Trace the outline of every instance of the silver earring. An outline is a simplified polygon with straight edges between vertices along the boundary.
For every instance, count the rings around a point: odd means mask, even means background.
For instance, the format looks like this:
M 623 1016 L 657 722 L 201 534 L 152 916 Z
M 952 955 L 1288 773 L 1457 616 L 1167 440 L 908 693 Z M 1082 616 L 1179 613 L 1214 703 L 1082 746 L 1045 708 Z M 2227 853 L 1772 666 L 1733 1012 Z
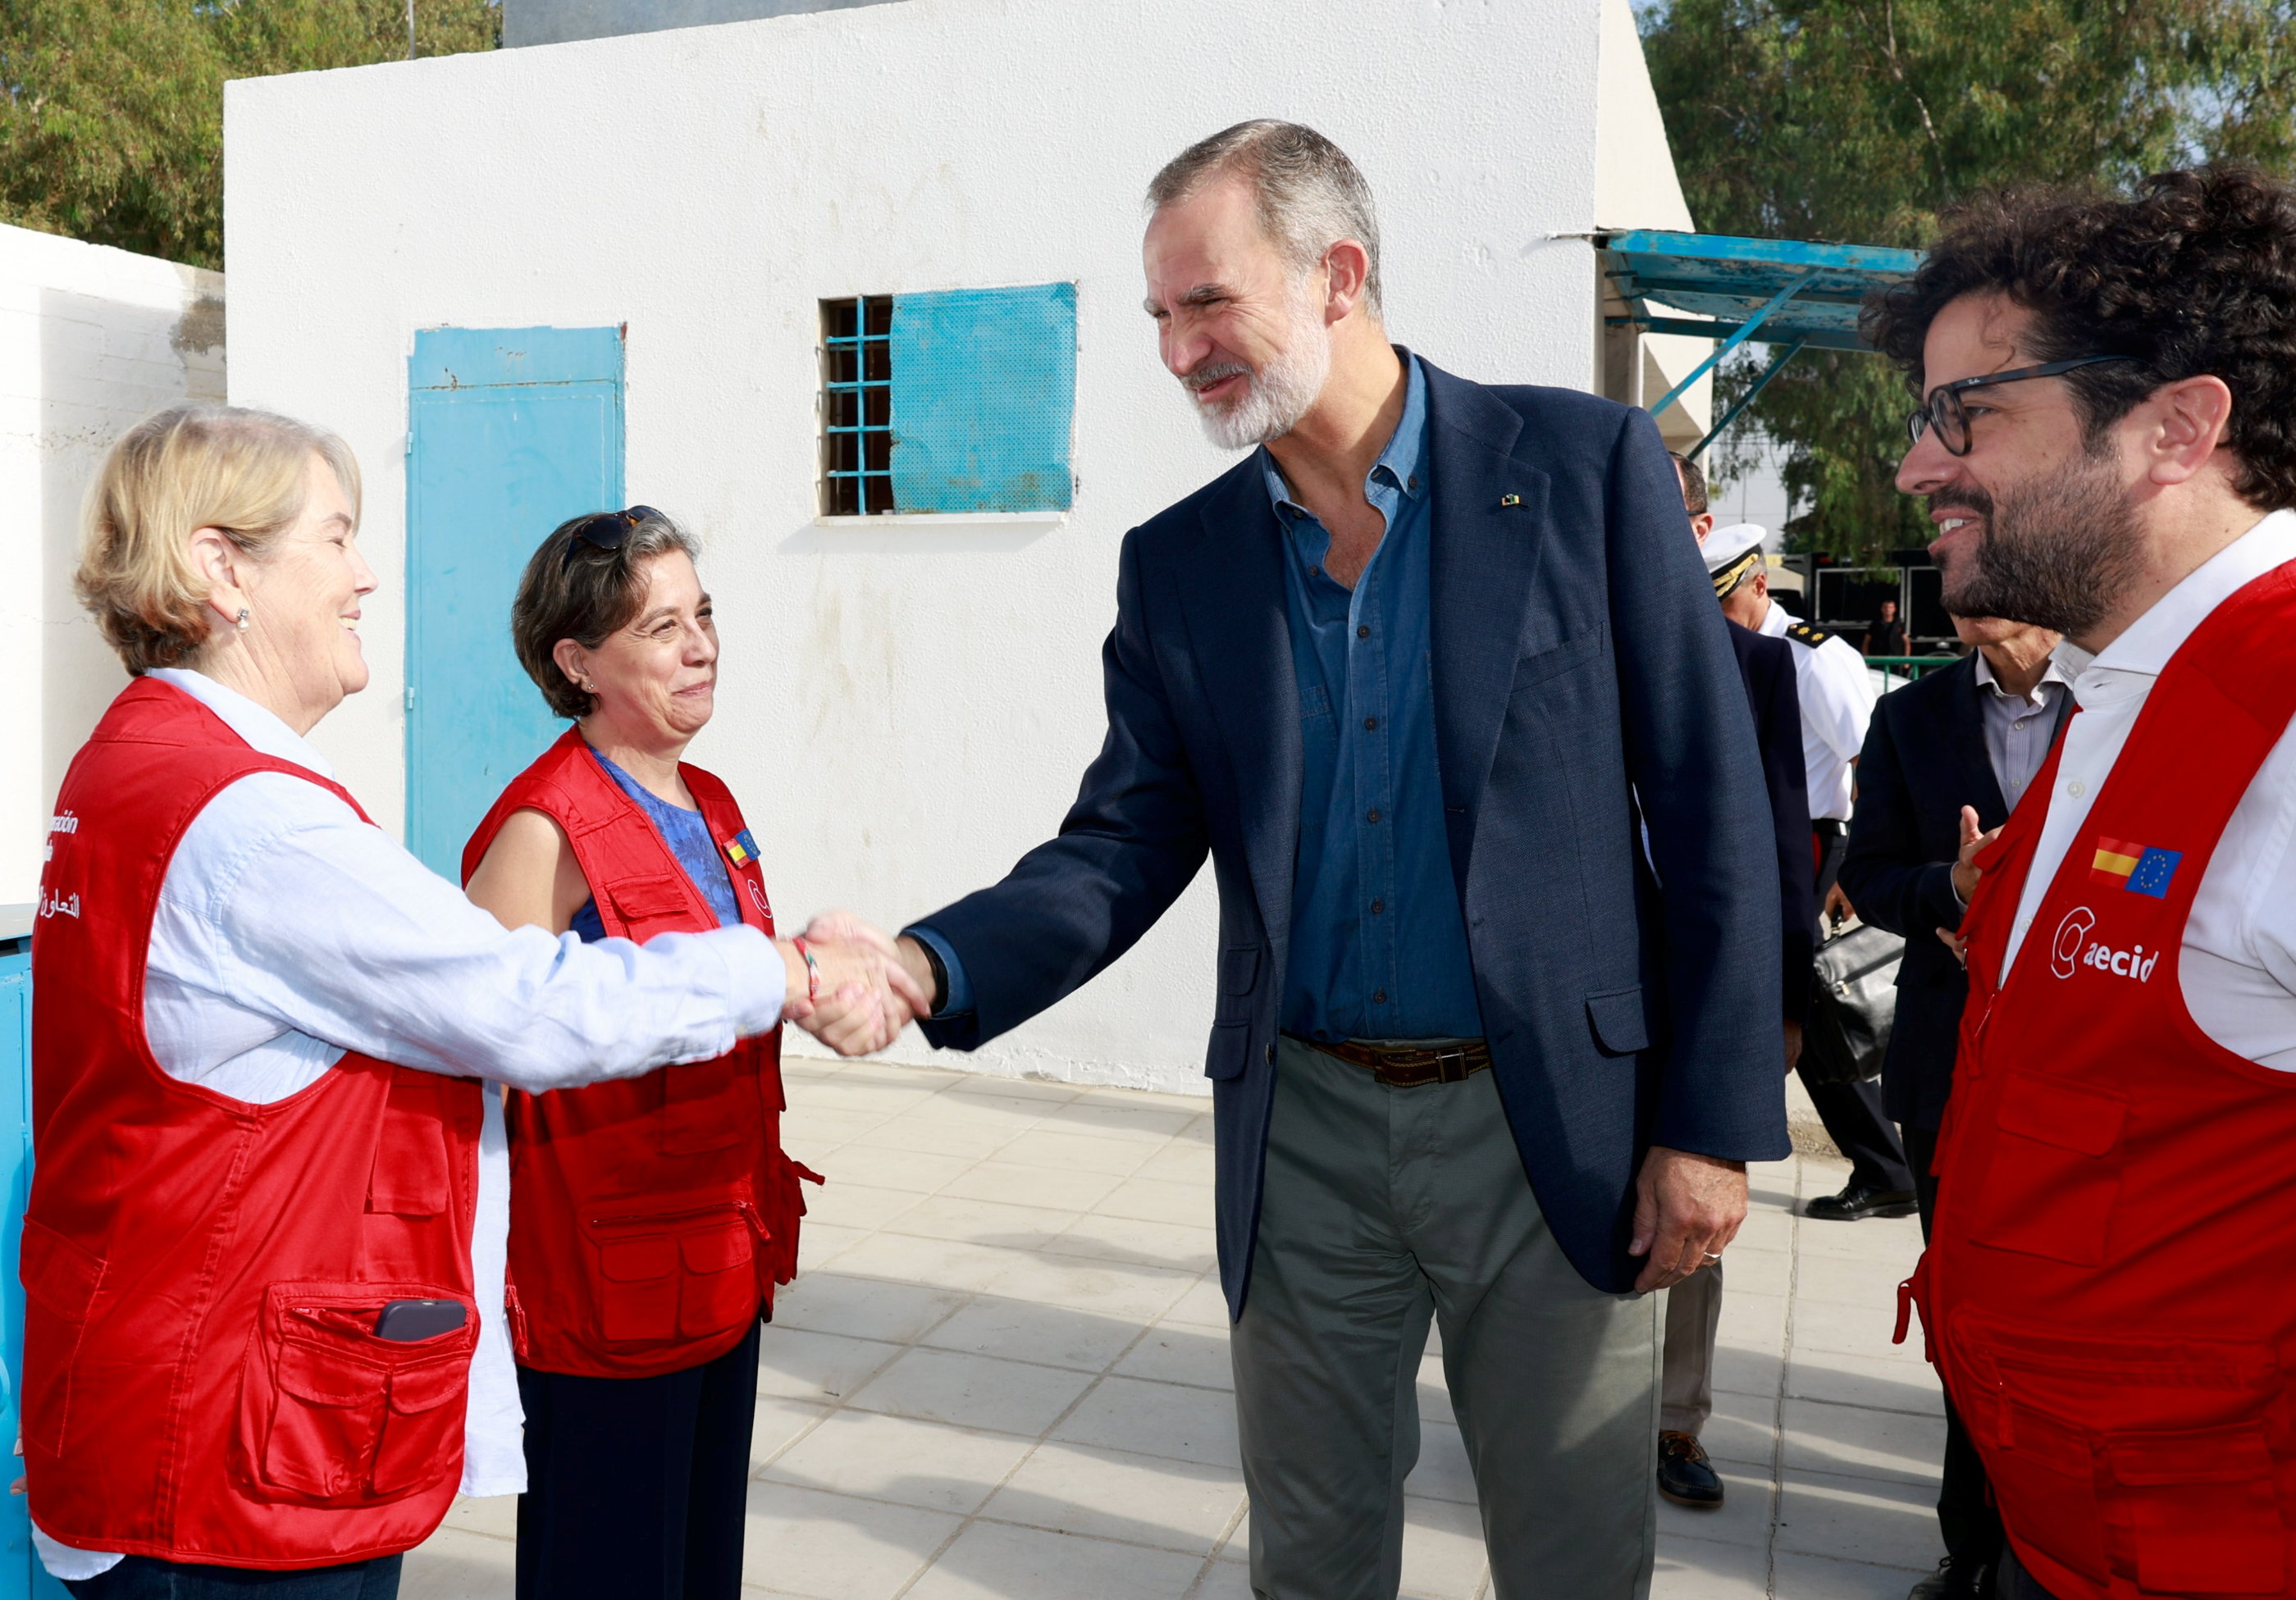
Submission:
M 242 633 L 249 629 L 250 609 L 243 607 L 239 609 L 236 620 L 236 630 Z

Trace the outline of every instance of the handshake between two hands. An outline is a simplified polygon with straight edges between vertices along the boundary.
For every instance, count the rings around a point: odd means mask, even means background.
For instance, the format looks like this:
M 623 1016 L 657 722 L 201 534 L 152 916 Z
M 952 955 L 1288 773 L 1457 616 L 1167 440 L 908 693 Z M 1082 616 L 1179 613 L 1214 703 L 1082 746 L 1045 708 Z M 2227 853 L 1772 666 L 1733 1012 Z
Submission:
M 933 979 L 928 961 L 914 940 L 897 940 L 850 913 L 834 910 L 816 916 L 805 929 L 802 952 L 793 939 L 776 940 L 788 972 L 783 1019 L 798 1024 L 840 1055 L 859 1056 L 882 1049 L 916 1016 L 930 1015 L 934 1003 Z

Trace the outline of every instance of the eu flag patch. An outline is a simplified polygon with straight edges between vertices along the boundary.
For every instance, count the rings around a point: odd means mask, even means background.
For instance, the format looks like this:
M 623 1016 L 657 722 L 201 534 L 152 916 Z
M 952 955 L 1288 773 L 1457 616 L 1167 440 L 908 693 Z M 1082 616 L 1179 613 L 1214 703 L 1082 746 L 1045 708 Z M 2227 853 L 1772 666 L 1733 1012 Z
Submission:
M 2181 857 L 2181 853 L 2100 837 L 2096 840 L 2090 875 L 2095 882 L 2165 900 Z
M 743 867 L 758 858 L 758 850 L 750 832 L 745 828 L 731 839 L 725 842 L 723 847 L 728 858 L 736 868 Z

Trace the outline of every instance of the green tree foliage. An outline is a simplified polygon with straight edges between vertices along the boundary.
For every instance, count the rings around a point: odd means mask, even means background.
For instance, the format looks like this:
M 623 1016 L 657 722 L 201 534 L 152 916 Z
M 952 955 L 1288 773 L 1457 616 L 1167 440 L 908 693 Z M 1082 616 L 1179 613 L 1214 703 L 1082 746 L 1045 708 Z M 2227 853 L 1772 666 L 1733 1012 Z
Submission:
M 2028 183 L 2123 184 L 2148 172 L 2215 158 L 2247 159 L 2286 173 L 2296 166 L 2296 0 L 1677 0 L 1644 16 L 1645 53 L 1686 195 L 1700 228 L 1714 233 L 1921 248 L 1931 235 L 1940 209 L 1979 188 Z M 1858 556 L 1925 543 L 1928 529 L 1892 485 L 1910 402 L 1898 377 L 1873 356 L 1803 353 L 1754 403 L 1760 427 L 1784 447 L 1786 483 L 1802 513 L 1789 527 L 1800 546 Z M 1743 391 L 1761 363 L 1749 358 L 1723 373 L 1718 403 Z
M 217 269 L 223 264 L 222 87 L 228 79 L 405 59 L 408 50 L 406 0 L 0 0 L 0 220 Z M 493 48 L 499 43 L 500 12 L 493 0 L 416 0 L 416 53 L 428 55 Z

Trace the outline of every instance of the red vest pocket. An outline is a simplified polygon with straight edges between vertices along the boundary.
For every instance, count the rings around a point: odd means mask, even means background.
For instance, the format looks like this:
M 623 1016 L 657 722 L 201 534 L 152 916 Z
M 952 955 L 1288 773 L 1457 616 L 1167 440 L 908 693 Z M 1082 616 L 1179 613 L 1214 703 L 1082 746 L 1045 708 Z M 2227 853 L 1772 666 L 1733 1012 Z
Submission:
M 745 1191 L 715 1203 L 692 1204 L 663 1211 L 594 1216 L 583 1224 L 598 1261 L 600 1336 L 610 1343 L 665 1343 L 711 1334 L 738 1326 L 755 1313 L 760 1302 Z
M 641 943 L 652 933 L 666 930 L 644 928 L 637 925 L 660 919 L 691 920 L 694 911 L 686 886 L 680 879 L 665 876 L 641 876 L 616 878 L 606 886 L 609 898 L 623 921 L 630 925 L 628 936 Z
M 451 1082 L 437 1074 L 398 1066 L 393 1072 L 371 1172 L 367 1211 L 411 1217 L 441 1216 L 449 1210 L 452 1194 L 450 1160 L 455 1143 L 445 1093 Z
M 319 1501 L 360 1498 L 380 1434 L 389 1369 L 343 1349 L 293 1340 L 282 1345 L 275 1367 L 275 1392 L 269 1432 L 262 1455 L 262 1477 L 274 1486 Z
M 413 1343 L 379 1339 L 371 1330 L 384 1304 L 397 1298 L 456 1298 L 434 1286 L 333 1284 L 275 1285 L 242 1374 L 236 1457 L 242 1476 L 258 1499 L 343 1506 L 376 1504 L 438 1487 L 460 1467 L 463 1401 L 478 1326 L 475 1316 L 452 1332 Z
M 468 1354 L 454 1354 L 397 1368 L 390 1376 L 388 1409 L 372 1478 L 377 1496 L 394 1495 L 436 1482 L 441 1459 L 460 1457 L 459 1442 L 465 1417 L 470 1362 Z
M 21 1424 L 27 1445 L 52 1455 L 61 1452 L 68 1414 L 71 1369 L 79 1348 L 82 1329 L 104 1273 L 105 1261 L 53 1229 L 28 1216 L 24 1223 L 20 1252 L 20 1277 L 27 1294 Z
M 2165 1594 L 2281 1594 L 2284 1588 L 2286 1534 L 2275 1498 L 2273 1463 L 2261 1422 L 2179 1433 L 2113 1434 L 2107 1439 L 2116 1522 L 2125 1518 L 2133 1535 L 2137 1581 L 2143 1590 Z
M 2095 1482 L 2094 1451 L 2084 1429 L 2015 1400 L 1998 1390 L 1972 1410 L 1974 1424 L 1982 1427 L 1988 1420 L 1994 1449 L 1986 1455 L 1992 1494 L 2021 1537 L 2037 1539 L 2046 1555 L 2099 1583 L 2105 1582 L 2103 1524 Z
M 1998 1106 L 1997 1131 L 1972 1237 L 1975 1243 L 2080 1265 L 2095 1265 L 2103 1259 L 2110 1222 L 2122 1181 L 2120 1140 L 2128 1106 L 2120 1094 L 2045 1074 L 2023 1071 L 2004 1083 Z

